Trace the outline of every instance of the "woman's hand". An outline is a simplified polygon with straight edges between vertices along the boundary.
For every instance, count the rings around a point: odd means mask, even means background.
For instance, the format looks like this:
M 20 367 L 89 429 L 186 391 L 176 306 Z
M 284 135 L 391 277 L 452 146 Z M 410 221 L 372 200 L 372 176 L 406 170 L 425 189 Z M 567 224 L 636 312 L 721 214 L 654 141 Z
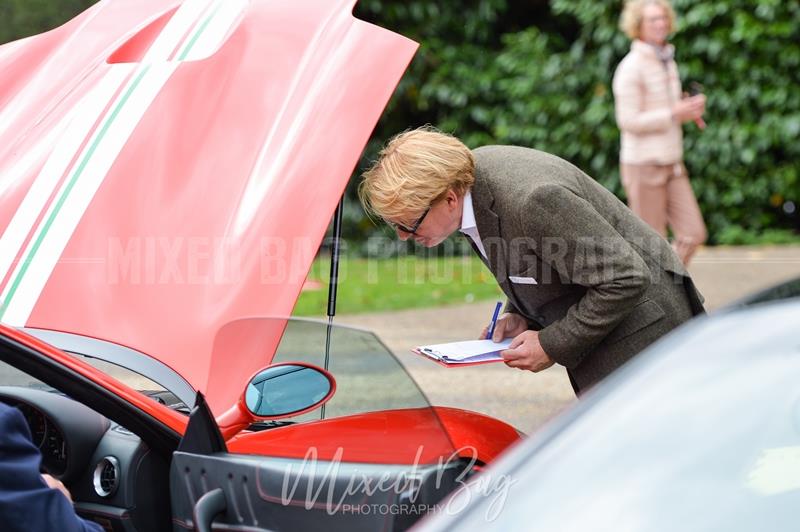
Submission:
M 701 120 L 705 110 L 706 98 L 702 93 L 698 95 L 687 97 L 677 101 L 674 105 L 672 111 L 672 117 L 680 123 L 684 123 L 690 121 L 696 121 Z

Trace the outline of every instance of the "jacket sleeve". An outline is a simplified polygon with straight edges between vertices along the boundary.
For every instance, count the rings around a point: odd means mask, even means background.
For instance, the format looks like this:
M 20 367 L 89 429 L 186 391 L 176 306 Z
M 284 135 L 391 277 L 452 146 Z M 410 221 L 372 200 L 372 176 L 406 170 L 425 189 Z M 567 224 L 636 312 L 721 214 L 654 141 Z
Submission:
M 643 89 L 634 64 L 623 61 L 616 70 L 612 83 L 615 105 L 615 113 L 617 124 L 620 130 L 635 134 L 643 134 L 662 131 L 670 128 L 672 124 L 672 111 L 668 108 L 661 108 L 642 112 L 643 102 Z
M 567 252 L 556 260 L 548 260 L 547 256 L 540 257 L 557 271 L 563 279 L 587 288 L 585 295 L 569 309 L 564 317 L 540 330 L 539 339 L 544 350 L 553 360 L 568 368 L 573 368 L 628 315 L 650 285 L 650 270 L 639 255 L 628 243 L 595 209 L 590 203 L 568 189 L 558 185 L 549 185 L 535 189 L 527 200 L 526 233 L 540 243 L 543 238 L 562 239 Z
M 40 530 L 57 530 L 67 532 L 103 532 L 99 525 L 84 520 L 78 517 L 67 498 L 60 492 L 47 486 L 39 472 L 41 457 L 38 449 L 33 445 L 25 419 L 18 410 L 0 403 L 0 522 L 5 532 Z

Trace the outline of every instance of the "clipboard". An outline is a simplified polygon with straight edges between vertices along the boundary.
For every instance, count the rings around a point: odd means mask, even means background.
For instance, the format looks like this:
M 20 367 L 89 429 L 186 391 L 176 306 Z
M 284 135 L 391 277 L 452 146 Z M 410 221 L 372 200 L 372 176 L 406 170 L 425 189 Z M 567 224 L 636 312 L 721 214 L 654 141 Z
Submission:
M 496 343 L 491 340 L 480 340 L 466 341 L 415 347 L 412 352 L 446 367 L 462 367 L 504 361 L 500 353 L 509 348 L 512 339 L 507 339 L 501 342 Z

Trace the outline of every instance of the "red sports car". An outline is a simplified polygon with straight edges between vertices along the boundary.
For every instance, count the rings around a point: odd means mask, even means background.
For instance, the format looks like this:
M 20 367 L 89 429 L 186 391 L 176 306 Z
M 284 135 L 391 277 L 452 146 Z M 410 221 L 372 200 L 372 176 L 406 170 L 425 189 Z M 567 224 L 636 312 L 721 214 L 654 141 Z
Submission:
M 348 179 L 379 116 L 417 47 L 412 41 L 354 18 L 350 0 L 103 0 L 59 29 L 0 46 L 0 400 L 18 406 L 25 414 L 47 471 L 66 482 L 79 513 L 114 530 L 231 530 L 397 530 L 406 528 L 460 481 L 520 438 L 510 425 L 476 413 L 430 406 L 407 373 L 372 333 L 288 318 Z

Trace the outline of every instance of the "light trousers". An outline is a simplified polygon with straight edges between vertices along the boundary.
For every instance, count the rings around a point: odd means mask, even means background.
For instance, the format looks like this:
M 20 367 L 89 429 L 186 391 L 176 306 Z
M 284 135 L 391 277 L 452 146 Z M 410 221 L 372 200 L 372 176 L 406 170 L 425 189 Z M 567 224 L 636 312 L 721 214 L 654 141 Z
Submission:
M 707 231 L 695 196 L 691 187 L 685 166 L 681 163 L 666 165 L 642 164 L 631 164 L 621 163 L 621 178 L 628 197 L 628 204 L 631 210 L 663 236 L 667 238 L 667 227 L 673 232 L 672 246 L 684 264 L 688 265 L 698 246 L 707 240 Z

